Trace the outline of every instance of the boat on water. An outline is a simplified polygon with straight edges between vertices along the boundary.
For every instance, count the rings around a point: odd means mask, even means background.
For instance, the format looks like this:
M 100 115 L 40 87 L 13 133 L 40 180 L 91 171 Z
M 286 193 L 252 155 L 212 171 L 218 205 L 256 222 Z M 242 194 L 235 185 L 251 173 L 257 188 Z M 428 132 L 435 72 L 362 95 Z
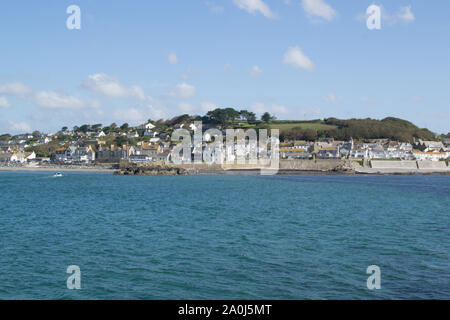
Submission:
M 57 172 L 52 176 L 57 177 L 62 177 L 63 176 L 61 172 Z

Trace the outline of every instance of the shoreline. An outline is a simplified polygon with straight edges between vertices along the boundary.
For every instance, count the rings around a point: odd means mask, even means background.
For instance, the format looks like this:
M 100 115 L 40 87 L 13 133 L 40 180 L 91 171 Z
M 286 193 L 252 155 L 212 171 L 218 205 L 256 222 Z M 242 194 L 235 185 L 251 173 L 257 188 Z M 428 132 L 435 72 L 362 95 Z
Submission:
M 294 175 L 317 176 L 340 176 L 363 175 L 367 175 L 371 176 L 378 175 L 450 175 L 450 171 L 434 171 L 431 169 L 413 170 L 397 169 L 399 170 L 387 169 L 376 169 L 347 171 L 325 170 L 307 170 L 281 169 L 275 175 Z M 10 167 L 0 166 L 0 171 L 5 171 L 14 172 L 18 171 L 39 172 L 73 172 L 96 173 L 109 173 L 114 174 L 119 169 L 95 167 Z M 186 170 L 188 175 L 258 175 L 261 169 L 254 169 L 244 168 L 242 169 L 231 169 L 227 170 L 211 169 L 191 169 Z
M 73 168 L 51 167 L 1 167 L 0 165 L 0 171 L 32 171 L 39 172 L 37 171 L 47 172 L 85 172 L 102 173 L 100 172 L 108 173 L 112 173 L 116 170 L 114 169 L 102 168 Z

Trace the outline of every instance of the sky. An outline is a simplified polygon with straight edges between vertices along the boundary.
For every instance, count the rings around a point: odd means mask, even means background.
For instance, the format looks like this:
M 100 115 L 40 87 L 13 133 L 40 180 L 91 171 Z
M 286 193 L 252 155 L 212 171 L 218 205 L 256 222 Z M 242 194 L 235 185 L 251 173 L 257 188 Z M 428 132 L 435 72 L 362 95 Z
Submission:
M 250 110 L 260 115 L 267 110 L 281 119 L 309 120 L 328 117 L 381 119 L 390 116 L 402 118 L 440 134 L 450 132 L 450 0 L 394 0 L 372 1 L 358 0 L 127 0 L 50 0 L 34 1 L 16 0 L 0 2 L 0 133 L 21 133 L 36 130 L 51 133 L 65 126 L 100 123 L 107 126 L 111 123 L 137 125 L 149 119 L 165 119 L 185 113 L 202 115 L 218 106 Z M 381 30 L 369 30 L 366 24 L 366 10 L 373 3 L 381 8 Z M 66 22 L 73 12 L 67 13 L 67 7 L 77 5 L 80 9 L 80 29 L 69 29 Z

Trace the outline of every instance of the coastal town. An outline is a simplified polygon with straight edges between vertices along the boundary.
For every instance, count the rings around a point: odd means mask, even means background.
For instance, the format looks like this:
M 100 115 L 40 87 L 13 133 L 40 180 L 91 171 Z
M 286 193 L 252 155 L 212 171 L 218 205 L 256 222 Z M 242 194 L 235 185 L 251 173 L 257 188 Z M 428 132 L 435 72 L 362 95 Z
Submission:
M 179 141 L 172 141 L 171 134 L 181 128 L 192 134 L 196 129 L 194 116 L 183 115 L 168 121 L 147 121 L 133 128 L 126 123 L 119 126 L 113 123 L 109 126 L 95 125 L 85 125 L 71 129 L 64 127 L 56 133 L 42 133 L 37 131 L 13 136 L 6 134 L 0 136 L 0 167 L 36 167 L 49 165 L 70 166 L 114 166 L 124 162 L 132 164 L 173 164 L 173 152 Z M 241 111 L 227 120 L 211 121 L 202 127 L 202 137 L 206 137 L 202 143 L 202 150 L 206 149 L 213 139 L 204 132 L 208 129 L 219 129 L 225 138 L 226 128 L 240 128 L 246 130 L 253 128 L 249 123 L 255 123 L 255 129 L 279 127 L 282 131 L 279 140 L 279 158 L 284 161 L 295 160 L 313 160 L 326 159 L 342 160 L 347 159 L 357 161 L 364 165 L 376 160 L 441 162 L 440 168 L 446 167 L 450 158 L 450 138 L 441 136 L 434 140 L 425 140 L 413 138 L 413 141 L 403 141 L 387 138 L 360 139 L 356 138 L 340 139 L 333 137 L 314 137 L 310 140 L 292 138 L 288 130 L 283 134 L 283 123 L 276 121 L 273 116 L 267 115 L 257 122 L 253 113 Z M 224 141 L 222 153 L 235 152 L 233 145 L 227 145 Z M 299 122 L 297 128 L 295 121 L 289 130 L 295 132 L 303 123 Z M 303 137 L 308 137 L 308 130 L 303 132 Z M 192 150 L 194 154 L 194 144 Z

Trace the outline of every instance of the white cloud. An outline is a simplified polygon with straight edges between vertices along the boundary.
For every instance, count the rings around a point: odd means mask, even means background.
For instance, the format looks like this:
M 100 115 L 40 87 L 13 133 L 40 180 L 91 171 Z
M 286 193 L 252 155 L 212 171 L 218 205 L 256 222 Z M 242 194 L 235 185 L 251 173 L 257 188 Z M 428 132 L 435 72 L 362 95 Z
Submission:
M 400 7 L 400 11 L 397 15 L 397 16 L 400 21 L 407 22 L 411 22 L 415 20 L 415 16 L 412 12 L 411 10 L 411 6 Z
M 23 97 L 31 93 L 33 91 L 23 84 L 19 82 L 15 82 L 13 83 L 8 83 L 1 86 L 0 87 L 0 93 L 3 94 L 11 95 L 16 96 Z
M 312 71 L 315 67 L 313 63 L 301 50 L 299 46 L 294 46 L 296 47 L 290 47 L 285 54 L 283 60 L 283 64 L 292 66 L 296 68 L 301 68 L 305 69 L 309 71 Z
M 256 14 L 254 13 L 259 12 L 262 14 L 266 17 L 272 19 L 276 18 L 276 16 L 271 10 L 267 4 L 261 0 L 233 0 L 234 4 L 239 7 L 239 8 L 248 12 L 252 14 Z
M 116 108 L 113 114 L 117 121 L 121 121 L 124 120 L 130 123 L 140 124 L 150 119 L 156 120 L 168 117 L 167 110 L 175 108 L 169 108 L 163 105 L 157 100 L 153 100 L 151 103 L 147 104 L 138 105 L 130 108 Z
M 375 105 L 379 104 L 379 100 L 377 100 L 377 99 L 365 96 L 361 98 L 361 102 L 362 102 L 368 105 Z
M 215 2 L 211 1 L 207 1 L 205 2 L 209 9 L 212 13 L 219 14 L 224 12 L 224 7 L 216 4 Z
M 148 107 L 148 111 L 151 118 L 154 119 L 158 119 L 167 118 L 168 116 L 167 112 L 167 108 L 164 108 L 160 106 L 158 108 L 152 105 L 149 105 Z
M 330 103 L 334 103 L 337 102 L 338 98 L 337 97 L 334 93 L 331 93 L 325 97 L 324 98 L 325 101 Z
M 262 73 L 262 69 L 258 66 L 256 65 L 252 67 L 250 71 L 250 74 L 255 77 L 260 75 Z
M 183 113 L 190 113 L 196 109 L 194 105 L 184 102 L 182 102 L 177 105 L 178 109 Z
M 30 133 L 32 130 L 30 126 L 25 122 L 17 122 L 19 123 L 10 122 L 10 128 L 12 131 L 24 133 Z
M 130 122 L 133 124 L 138 124 L 148 119 L 142 110 L 135 108 L 130 108 L 126 109 L 116 109 L 113 114 L 114 118 L 120 121 L 126 122 Z
M 89 75 L 88 77 L 81 85 L 82 88 L 90 91 L 99 93 L 105 96 L 115 98 L 136 98 L 142 100 L 147 99 L 141 87 L 137 86 L 125 87 L 120 84 L 118 80 L 111 77 L 103 73 L 99 73 L 97 74 Z
M 310 18 L 314 18 L 318 17 L 325 20 L 330 21 L 336 16 L 336 11 L 328 4 L 323 0 L 302 0 L 302 6 L 305 11 Z
M 217 105 L 211 102 L 202 102 L 201 105 L 201 110 L 205 112 L 211 111 L 216 109 L 217 107 Z
M 11 105 L 7 99 L 6 97 L 0 96 L 0 108 L 9 108 Z
M 85 107 L 84 102 L 79 99 L 75 97 L 62 94 L 52 91 L 41 91 L 35 93 L 33 100 L 36 104 L 42 107 L 52 109 L 77 109 Z
M 255 102 L 250 106 L 250 110 L 254 112 L 259 114 L 263 114 L 264 112 L 268 112 L 277 116 L 285 114 L 289 113 L 288 112 L 287 108 L 285 106 L 276 104 L 269 105 L 265 105 L 264 103 L 259 102 Z
M 13 96 L 28 101 L 37 105 L 44 108 L 55 109 L 78 109 L 86 107 L 91 107 L 95 108 L 98 107 L 98 102 L 86 103 L 76 97 L 54 91 L 34 91 L 29 88 L 25 85 L 17 82 L 1 85 L 0 88 L 0 93 Z
M 178 58 L 176 54 L 177 53 L 171 52 L 168 57 L 168 60 L 169 64 L 174 65 L 178 64 Z
M 173 90 L 169 92 L 169 97 L 180 99 L 188 99 L 194 97 L 196 93 L 196 89 L 195 87 L 184 82 L 182 83 L 177 85 Z
M 304 107 L 296 109 L 295 116 L 294 118 L 297 119 L 310 120 L 319 118 L 323 113 L 321 109 L 317 107 L 312 107 Z
M 380 5 L 381 11 L 381 18 L 384 23 L 390 26 L 397 24 L 399 22 L 407 23 L 411 23 L 415 20 L 415 16 L 411 9 L 411 6 L 400 7 L 397 13 L 393 14 L 387 11 L 384 6 Z M 356 19 L 361 22 L 365 23 L 368 17 L 368 13 L 361 13 L 357 15 Z
M 230 70 L 232 67 L 233 66 L 229 63 L 225 63 L 223 66 L 223 70 L 226 71 Z

